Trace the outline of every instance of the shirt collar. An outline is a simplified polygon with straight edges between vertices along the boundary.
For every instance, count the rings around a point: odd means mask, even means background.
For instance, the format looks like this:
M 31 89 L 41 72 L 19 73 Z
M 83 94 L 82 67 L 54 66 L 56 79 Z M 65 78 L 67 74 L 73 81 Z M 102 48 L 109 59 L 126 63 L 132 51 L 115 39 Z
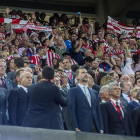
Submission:
M 118 102 L 119 105 L 121 102 L 120 100 L 117 101 L 111 98 L 110 99 L 116 106 L 116 102 Z
M 86 88 L 84 87 L 88 88 L 87 84 L 86 86 L 85 86 L 79 83 L 78 85 L 82 88 Z
M 26 93 L 28 92 L 27 88 L 21 85 L 20 84 L 21 89 L 22 87 Z
M 124 93 L 122 93 L 123 97 L 128 97 L 128 95 Z

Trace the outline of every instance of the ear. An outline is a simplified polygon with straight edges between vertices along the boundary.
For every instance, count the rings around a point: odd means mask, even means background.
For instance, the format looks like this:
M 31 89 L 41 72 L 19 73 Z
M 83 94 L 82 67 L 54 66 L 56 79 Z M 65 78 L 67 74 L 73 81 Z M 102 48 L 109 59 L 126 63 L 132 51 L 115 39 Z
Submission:
M 79 80 L 79 76 L 74 77 L 78 80 L 77 81 Z

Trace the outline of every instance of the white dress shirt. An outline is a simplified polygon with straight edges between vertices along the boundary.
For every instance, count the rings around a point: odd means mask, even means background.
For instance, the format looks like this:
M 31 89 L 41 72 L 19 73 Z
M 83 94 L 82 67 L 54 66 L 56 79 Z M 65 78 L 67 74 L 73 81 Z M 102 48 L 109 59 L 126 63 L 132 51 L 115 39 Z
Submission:
M 21 89 L 22 87 L 26 93 L 28 92 L 27 88 L 21 85 L 20 84 Z
M 79 88 L 80 87 L 84 94 L 85 94 L 85 89 L 84 88 L 89 86 L 85 86 L 81 84 L 78 84 Z
M 121 108 L 120 108 L 122 115 L 123 119 L 124 118 L 124 114 L 122 108 L 123 107 L 120 100 L 117 101 L 111 98 L 110 99 L 116 106 L 116 102 L 118 102 L 119 107 L 121 103 Z M 114 107 L 116 111 L 117 111 L 115 107 Z M 113 104 L 113 106 L 114 106 L 114 105 Z

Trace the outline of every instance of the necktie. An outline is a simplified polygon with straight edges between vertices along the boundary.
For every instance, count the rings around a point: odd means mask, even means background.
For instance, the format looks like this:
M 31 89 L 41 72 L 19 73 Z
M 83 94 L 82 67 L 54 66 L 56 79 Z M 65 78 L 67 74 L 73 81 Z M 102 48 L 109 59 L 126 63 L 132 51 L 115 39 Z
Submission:
M 131 95 L 129 95 L 130 100 L 132 103 L 133 100 Z
M 89 103 L 90 107 L 91 107 L 91 97 L 87 87 L 84 87 L 86 97 Z
M 1 78 L 2 86 L 4 88 L 6 88 L 6 86 L 3 78 Z
M 121 121 L 122 119 L 122 113 L 120 108 L 118 102 L 116 102 L 116 106 L 118 109 L 118 111 L 117 111 L 119 114 Z

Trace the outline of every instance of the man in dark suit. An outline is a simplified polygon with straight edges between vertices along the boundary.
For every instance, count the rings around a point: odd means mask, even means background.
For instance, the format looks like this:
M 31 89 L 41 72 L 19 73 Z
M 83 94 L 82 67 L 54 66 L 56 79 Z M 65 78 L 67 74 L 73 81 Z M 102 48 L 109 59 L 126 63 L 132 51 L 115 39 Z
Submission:
M 14 69 L 15 71 L 11 72 L 8 72 L 7 75 L 7 79 L 14 80 L 15 76 L 15 72 L 17 69 L 19 69 L 23 67 L 24 67 L 24 60 L 21 58 L 15 58 L 14 61 Z
M 136 136 L 140 136 L 140 106 L 138 107 L 133 110 L 132 111 L 132 117 L 133 123 L 135 128 Z
M 87 71 L 85 68 L 81 68 L 76 71 L 76 77 L 78 81 L 78 83 L 77 87 L 71 88 L 68 92 L 68 101 L 71 109 L 74 122 L 75 128 L 76 131 L 91 132 L 98 132 L 103 133 L 104 128 L 103 126 L 103 122 L 102 115 L 99 103 L 99 100 L 97 92 L 90 88 L 88 88 L 88 76 Z
M 134 136 L 135 134 L 134 127 L 131 118 L 131 114 L 129 109 L 127 105 L 122 104 L 119 98 L 120 98 L 121 91 L 120 93 L 120 87 L 118 83 L 114 82 L 109 85 L 109 93 L 111 97 L 110 100 L 105 103 L 101 104 L 102 111 L 104 123 L 105 131 L 105 133 L 111 134 L 124 135 Z
M 63 123 L 62 118 L 60 105 L 61 107 L 65 107 L 67 104 L 67 100 L 62 94 L 60 90 L 57 86 L 52 83 L 54 80 L 54 73 L 55 73 L 53 68 L 48 66 L 45 66 L 42 71 L 42 82 L 40 82 L 29 87 L 28 91 L 29 95 L 29 105 L 28 110 L 26 114 L 25 119 L 23 123 L 23 126 L 39 128 L 58 129 L 63 129 Z
M 9 91 L 3 88 L 0 88 L 0 125 L 8 125 L 7 110 L 8 105 L 8 101 Z
M 5 79 L 6 65 L 5 63 L 0 61 L 0 87 L 7 89 L 12 89 L 14 86 L 13 81 L 9 79 Z
M 21 87 L 10 90 L 9 103 L 9 108 L 8 106 L 9 114 L 9 121 L 11 125 L 23 126 L 22 125 L 23 121 L 27 111 L 28 100 L 28 96 L 27 91 L 28 87 L 32 84 L 32 74 L 28 72 L 25 72 L 20 75 L 20 86 Z
M 70 59 L 69 58 L 65 58 L 63 61 L 64 67 L 64 72 L 68 75 L 69 79 L 69 84 L 73 85 L 74 87 L 75 83 L 75 73 L 72 72 L 71 68 L 72 64 Z
M 135 86 L 131 92 L 131 95 L 133 99 L 133 101 L 129 103 L 128 104 L 129 107 L 131 111 L 139 106 L 140 106 L 140 88 L 136 86 L 136 88 Z

